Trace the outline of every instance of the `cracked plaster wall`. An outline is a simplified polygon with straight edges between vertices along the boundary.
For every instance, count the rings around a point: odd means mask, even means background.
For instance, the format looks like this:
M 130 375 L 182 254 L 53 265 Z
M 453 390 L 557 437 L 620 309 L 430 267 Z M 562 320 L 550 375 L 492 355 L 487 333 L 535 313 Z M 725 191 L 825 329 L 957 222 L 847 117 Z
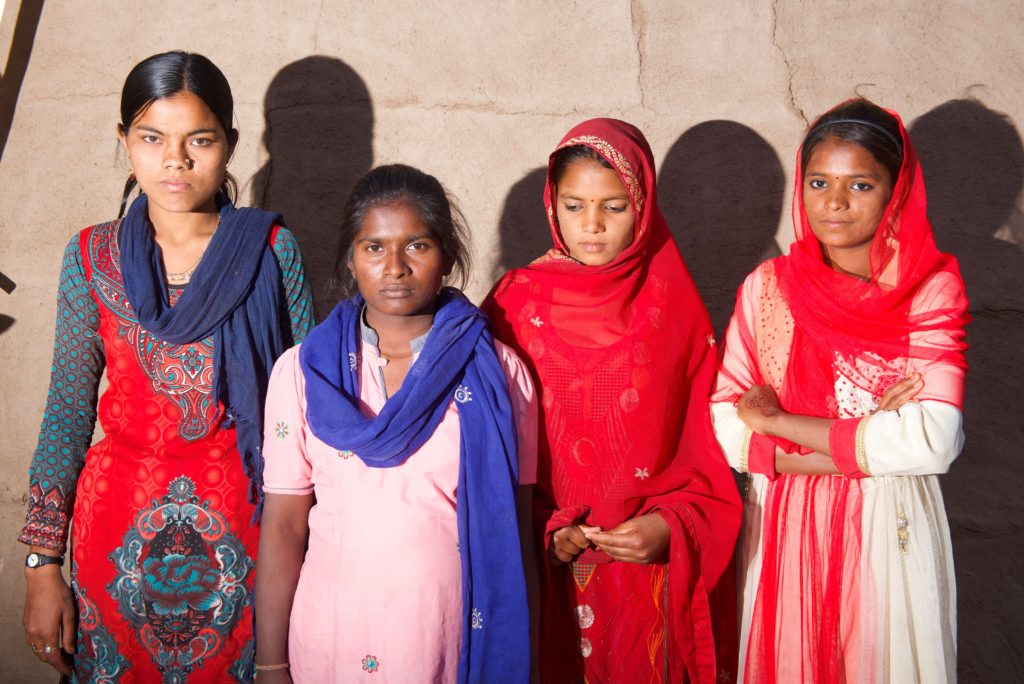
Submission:
M 961 674 L 964 681 L 1015 681 L 1024 669 L 1024 590 L 1021 480 L 1015 458 L 1024 440 L 1016 399 L 1024 378 L 1018 367 L 1024 343 L 1022 168 L 1019 131 L 1024 119 L 1024 96 L 1020 88 L 1024 5 L 1010 1 L 820 3 L 791 0 L 707 3 L 673 1 L 442 3 L 383 0 L 376 2 L 138 2 L 128 6 L 90 0 L 46 1 L 0 166 L 0 272 L 18 286 L 12 293 L 0 292 L 0 418 L 6 447 L 0 454 L 0 648 L 9 655 L 0 665 L 0 680 L 44 681 L 48 675 L 25 648 L 20 625 L 23 548 L 14 542 L 23 512 L 26 469 L 38 428 L 48 378 L 57 271 L 61 250 L 75 230 L 114 215 L 125 173 L 114 144 L 119 88 L 131 65 L 155 52 L 179 47 L 207 54 L 224 70 L 234 89 L 241 142 L 231 166 L 246 202 L 262 200 L 289 216 L 319 287 L 332 265 L 332 224 L 351 181 L 372 164 L 402 161 L 430 170 L 456 193 L 473 229 L 477 263 L 469 292 L 478 301 L 503 267 L 547 247 L 536 170 L 567 128 L 588 116 L 609 115 L 633 121 L 646 132 L 662 169 L 661 200 L 720 329 L 727 317 L 736 285 L 759 259 L 785 249 L 792 235 L 788 217 L 793 155 L 808 119 L 856 92 L 901 111 L 922 149 L 940 245 L 959 254 L 974 309 L 966 450 L 943 481 L 958 563 Z M 7 54 L 20 2 L 9 0 L 2 7 L 0 54 Z M 331 300 L 320 286 L 317 303 L 325 308 Z

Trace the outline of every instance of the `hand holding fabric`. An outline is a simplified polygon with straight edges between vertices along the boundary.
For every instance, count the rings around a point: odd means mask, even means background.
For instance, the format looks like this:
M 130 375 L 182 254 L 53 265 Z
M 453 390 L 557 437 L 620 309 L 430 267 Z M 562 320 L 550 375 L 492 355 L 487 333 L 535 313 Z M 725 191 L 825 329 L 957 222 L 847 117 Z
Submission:
M 599 530 L 587 533 L 586 539 L 615 560 L 640 564 L 650 564 L 664 559 L 670 543 L 670 529 L 668 524 L 658 513 L 650 513 L 626 521 L 609 531 L 603 532 Z
M 555 531 L 548 549 L 549 557 L 553 562 L 570 563 L 581 553 L 590 547 L 591 543 L 588 539 L 587 534 L 601 531 L 601 527 L 582 525 L 572 525 L 563 527 Z

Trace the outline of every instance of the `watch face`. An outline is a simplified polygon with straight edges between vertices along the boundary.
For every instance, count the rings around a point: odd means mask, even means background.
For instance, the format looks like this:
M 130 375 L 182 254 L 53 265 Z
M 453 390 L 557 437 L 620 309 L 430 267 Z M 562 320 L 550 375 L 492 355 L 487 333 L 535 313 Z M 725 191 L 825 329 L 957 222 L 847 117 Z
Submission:
M 38 566 L 40 561 L 39 555 L 35 553 L 32 553 L 27 556 L 26 563 L 27 567 L 33 568 Z

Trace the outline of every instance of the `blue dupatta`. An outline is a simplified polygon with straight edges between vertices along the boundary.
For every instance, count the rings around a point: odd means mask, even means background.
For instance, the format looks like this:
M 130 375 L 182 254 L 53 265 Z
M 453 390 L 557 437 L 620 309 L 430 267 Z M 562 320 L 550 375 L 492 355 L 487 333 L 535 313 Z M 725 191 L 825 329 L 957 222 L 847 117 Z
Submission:
M 269 242 L 269 230 L 281 221 L 280 215 L 253 208 L 237 208 L 223 195 L 217 195 L 220 222 L 201 260 L 176 305 L 170 307 L 162 258 L 148 214 L 148 199 L 144 193 L 134 201 L 120 224 L 118 239 L 125 292 L 142 328 L 169 344 L 185 344 L 213 336 L 214 349 L 213 398 L 226 407 L 226 426 L 236 423 L 238 448 L 250 485 L 249 500 L 259 508 L 262 495 L 263 458 L 262 454 L 263 408 L 270 372 L 276 359 L 293 343 L 283 291 L 280 268 Z
M 463 625 L 458 682 L 528 682 L 530 674 L 529 621 L 516 511 L 518 460 L 515 423 L 506 378 L 484 315 L 457 290 L 445 287 L 439 296 L 437 313 L 421 353 L 408 372 L 400 390 L 388 399 L 377 417 L 365 417 L 359 409 L 358 366 L 362 297 L 343 300 L 300 346 L 300 362 L 305 379 L 308 425 L 318 438 L 335 449 L 352 451 L 369 467 L 399 467 L 431 438 L 453 399 L 458 403 L 461 439 L 456 511 L 462 572 Z

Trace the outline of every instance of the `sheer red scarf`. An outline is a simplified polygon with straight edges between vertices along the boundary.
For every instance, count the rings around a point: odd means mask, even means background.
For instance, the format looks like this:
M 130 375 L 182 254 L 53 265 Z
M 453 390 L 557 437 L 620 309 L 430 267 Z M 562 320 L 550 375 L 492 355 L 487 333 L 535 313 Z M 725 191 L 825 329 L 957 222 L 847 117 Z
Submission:
M 741 513 L 735 485 L 715 438 L 709 418 L 709 398 L 718 360 L 709 318 L 657 204 L 654 159 L 644 136 L 633 126 L 613 119 L 594 119 L 571 129 L 555 150 L 582 144 L 595 150 L 614 167 L 628 193 L 636 217 L 633 242 L 607 266 L 585 266 L 569 256 L 557 222 L 551 157 L 544 199 L 555 248 L 529 266 L 506 273 L 484 304 L 500 339 L 513 347 L 534 371 L 542 401 L 536 517 L 542 532 L 549 534 L 561 526 L 584 522 L 610 529 L 628 519 L 657 509 L 672 529 L 669 575 L 672 629 L 677 638 L 674 650 L 695 681 L 713 681 L 716 666 L 707 597 L 730 561 Z M 611 560 L 598 551 L 587 551 L 581 561 L 601 564 Z
M 888 111 L 898 120 L 904 153 L 902 165 L 889 203 L 870 247 L 870 281 L 866 282 L 835 271 L 825 263 L 819 242 L 813 234 L 804 208 L 801 155 L 798 151 L 793 207 L 796 238 L 787 257 L 778 260 L 776 269 L 780 289 L 796 323 L 792 349 L 800 349 L 799 363 L 789 363 L 780 399 L 787 410 L 806 415 L 836 417 L 835 402 L 826 400 L 834 394 L 832 367 L 838 356 L 845 372 L 856 385 L 878 396 L 901 377 L 900 360 L 940 361 L 966 368 L 964 328 L 968 320 L 966 295 L 956 259 L 937 250 L 927 212 L 925 188 L 918 156 L 898 114 Z M 943 272 L 960 286 L 945 290 L 953 295 L 936 298 L 934 306 L 921 308 L 921 291 Z

